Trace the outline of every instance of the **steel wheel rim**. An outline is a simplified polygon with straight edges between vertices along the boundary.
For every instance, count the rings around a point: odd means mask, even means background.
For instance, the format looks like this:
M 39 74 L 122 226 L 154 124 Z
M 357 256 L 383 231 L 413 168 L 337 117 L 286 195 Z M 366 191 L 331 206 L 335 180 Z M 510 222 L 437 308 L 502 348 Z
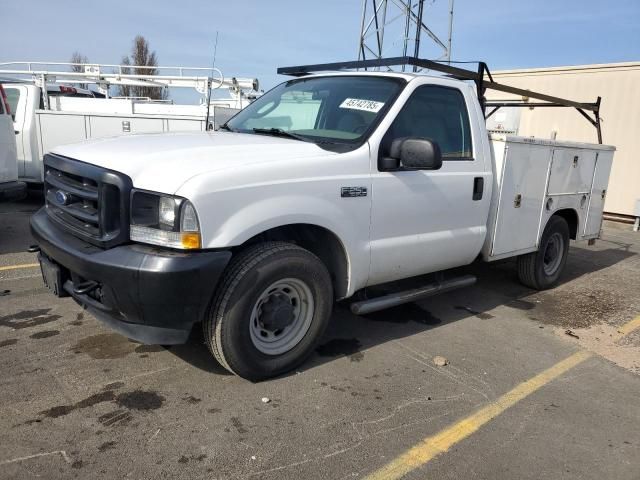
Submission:
M 546 244 L 543 256 L 543 267 L 545 274 L 549 276 L 554 274 L 558 269 L 561 263 L 564 252 L 564 239 L 560 233 L 556 232 L 551 235 Z
M 286 353 L 299 344 L 310 328 L 315 310 L 315 306 L 311 289 L 304 281 L 294 278 L 286 278 L 273 283 L 262 292 L 256 301 L 251 313 L 249 330 L 252 343 L 261 353 L 272 356 Z M 275 297 L 284 301 L 288 300 L 292 306 L 293 318 L 290 324 L 281 329 L 270 329 L 265 326 L 262 321 L 266 304 Z

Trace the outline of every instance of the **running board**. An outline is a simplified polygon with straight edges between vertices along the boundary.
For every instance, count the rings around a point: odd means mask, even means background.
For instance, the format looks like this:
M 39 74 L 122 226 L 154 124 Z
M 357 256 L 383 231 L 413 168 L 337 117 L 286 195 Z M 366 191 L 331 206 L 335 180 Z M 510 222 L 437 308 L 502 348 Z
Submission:
M 475 276 L 471 275 L 466 275 L 452 279 L 434 283 L 418 288 L 390 294 L 375 298 L 352 303 L 350 308 L 352 312 L 357 315 L 364 315 L 403 304 L 417 301 L 429 297 L 461 288 L 473 285 L 477 280 Z

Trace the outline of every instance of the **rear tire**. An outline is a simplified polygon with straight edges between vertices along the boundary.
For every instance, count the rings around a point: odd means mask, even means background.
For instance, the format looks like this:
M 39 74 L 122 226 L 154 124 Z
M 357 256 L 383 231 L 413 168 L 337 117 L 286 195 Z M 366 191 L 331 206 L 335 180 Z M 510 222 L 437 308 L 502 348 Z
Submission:
M 519 279 L 523 284 L 531 288 L 539 290 L 548 289 L 556 285 L 566 264 L 569 246 L 569 228 L 565 219 L 559 216 L 552 216 L 548 222 L 542 235 L 538 251 L 528 254 L 522 255 L 517 258 L 517 267 Z
M 322 262 L 310 252 L 293 244 L 284 242 L 265 242 L 248 248 L 235 256 L 227 268 L 215 295 L 209 315 L 203 324 L 205 340 L 211 352 L 221 365 L 233 373 L 253 382 L 279 375 L 298 366 L 313 352 L 328 324 L 333 304 L 333 294 L 330 275 Z

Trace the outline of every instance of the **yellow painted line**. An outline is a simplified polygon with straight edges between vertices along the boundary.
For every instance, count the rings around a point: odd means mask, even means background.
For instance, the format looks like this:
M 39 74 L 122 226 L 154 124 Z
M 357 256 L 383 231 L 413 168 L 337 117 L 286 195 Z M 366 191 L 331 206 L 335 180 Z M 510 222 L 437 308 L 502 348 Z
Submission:
M 7 266 L 0 266 L 0 271 L 5 271 L 19 269 L 23 269 L 30 268 L 39 267 L 39 263 L 33 263 L 31 264 L 26 264 Z
M 640 328 L 640 316 L 639 316 L 625 324 L 618 329 L 618 331 L 623 337 L 627 335 L 633 331 L 639 328 Z
M 398 479 L 410 472 L 424 465 L 440 454 L 449 450 L 452 446 L 465 439 L 477 431 L 483 426 L 509 408 L 576 366 L 592 355 L 588 351 L 579 351 L 562 361 L 532 378 L 520 384 L 510 391 L 473 414 L 432 436 L 427 438 L 377 471 L 365 478 L 369 480 L 385 480 Z

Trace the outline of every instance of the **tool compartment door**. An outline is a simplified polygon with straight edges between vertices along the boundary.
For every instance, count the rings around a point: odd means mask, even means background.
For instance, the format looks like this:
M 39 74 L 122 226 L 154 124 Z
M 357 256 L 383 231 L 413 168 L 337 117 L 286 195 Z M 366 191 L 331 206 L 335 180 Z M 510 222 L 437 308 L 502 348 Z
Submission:
M 535 248 L 537 244 L 539 223 L 544 199 L 549 166 L 553 149 L 549 146 L 514 142 L 508 143 L 504 159 L 501 179 L 499 187 L 499 197 L 491 250 L 491 256 L 493 257 Z
M 613 152 L 609 151 L 601 151 L 596 155 L 595 169 L 590 195 L 588 210 L 583 235 L 586 237 L 598 236 L 600 232 L 604 206 L 613 157 Z
M 587 194 L 591 187 L 596 156 L 596 152 L 592 150 L 555 147 L 549 180 L 548 194 L 551 196 L 555 195 L 574 194 Z

